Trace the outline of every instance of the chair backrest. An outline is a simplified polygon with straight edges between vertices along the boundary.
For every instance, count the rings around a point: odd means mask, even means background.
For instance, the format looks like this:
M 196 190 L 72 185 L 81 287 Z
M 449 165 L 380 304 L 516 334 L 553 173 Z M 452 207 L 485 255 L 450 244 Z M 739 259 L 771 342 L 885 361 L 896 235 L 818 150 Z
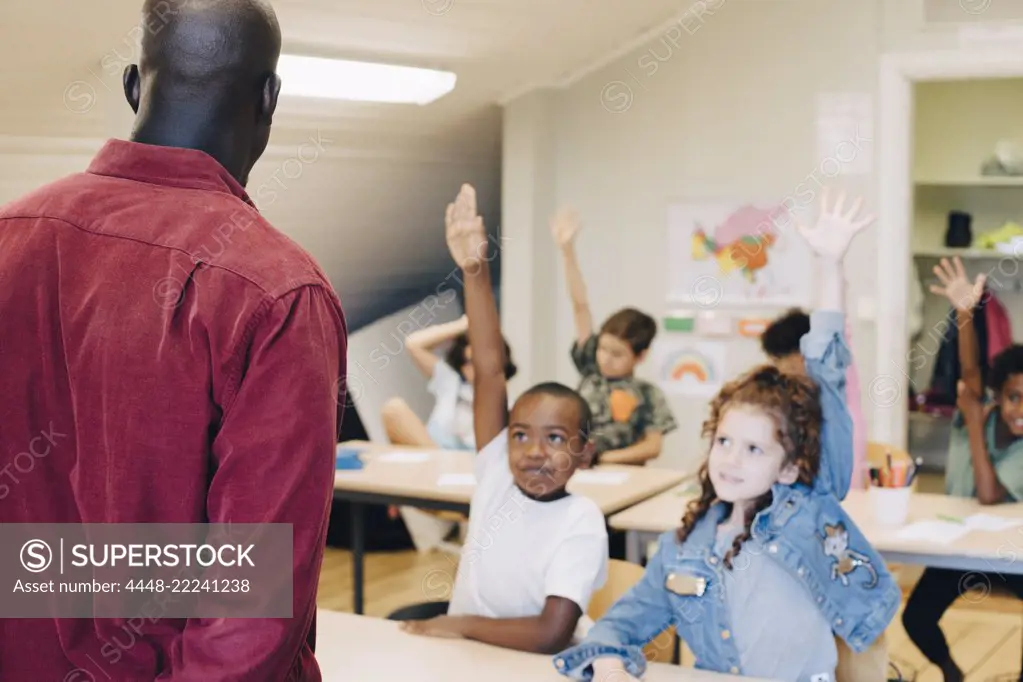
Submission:
M 886 638 L 883 633 L 880 638 L 865 651 L 858 653 L 852 651 L 841 638 L 836 636 L 836 644 L 838 652 L 838 664 L 835 675 L 836 682 L 882 682 L 889 679 L 890 665 Z
M 645 568 L 632 562 L 610 559 L 608 569 L 608 578 L 603 587 L 592 595 L 587 614 L 595 622 L 617 601 L 623 596 L 644 576 Z M 644 652 L 649 661 L 671 663 L 674 657 L 675 629 L 669 628 L 644 647 Z

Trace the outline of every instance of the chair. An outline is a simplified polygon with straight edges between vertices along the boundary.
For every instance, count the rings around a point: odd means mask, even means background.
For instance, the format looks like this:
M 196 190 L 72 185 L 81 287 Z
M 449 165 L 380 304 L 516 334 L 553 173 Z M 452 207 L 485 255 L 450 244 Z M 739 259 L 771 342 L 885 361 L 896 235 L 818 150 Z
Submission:
M 635 584 L 643 577 L 645 571 L 643 567 L 634 563 L 610 558 L 608 568 L 608 578 L 603 587 L 592 595 L 587 613 L 588 618 L 596 621 Z M 644 652 L 648 661 L 672 663 L 675 659 L 675 631 L 673 627 L 664 631 L 644 647 Z
M 859 653 L 853 652 L 840 637 L 836 637 L 836 644 L 838 651 L 838 666 L 836 670 L 836 682 L 884 682 L 889 679 L 890 665 L 886 638 L 884 634 L 868 649 Z

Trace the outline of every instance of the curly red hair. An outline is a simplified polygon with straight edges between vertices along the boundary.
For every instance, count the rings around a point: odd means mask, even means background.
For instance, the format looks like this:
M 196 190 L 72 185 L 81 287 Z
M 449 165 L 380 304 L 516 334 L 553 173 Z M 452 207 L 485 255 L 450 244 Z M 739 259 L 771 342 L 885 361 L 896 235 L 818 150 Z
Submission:
M 776 427 L 776 435 L 786 454 L 785 464 L 795 464 L 798 468 L 798 481 L 807 485 L 812 484 L 820 468 L 820 436 L 822 417 L 818 387 L 808 377 L 784 373 L 771 365 L 756 368 L 739 378 L 725 385 L 711 403 L 710 416 L 703 424 L 702 435 L 710 440 L 708 454 L 719 424 L 726 410 L 736 405 L 747 405 L 763 410 L 773 421 Z M 699 470 L 698 479 L 701 485 L 701 492 L 698 498 L 690 502 L 677 533 L 678 542 L 683 543 L 697 523 L 718 500 L 705 462 Z M 757 513 L 771 505 L 773 497 L 770 490 L 755 501 L 744 521 L 744 530 L 735 539 L 731 548 L 724 558 L 725 565 L 731 570 L 733 557 L 737 556 L 743 543 L 750 537 L 751 524 Z

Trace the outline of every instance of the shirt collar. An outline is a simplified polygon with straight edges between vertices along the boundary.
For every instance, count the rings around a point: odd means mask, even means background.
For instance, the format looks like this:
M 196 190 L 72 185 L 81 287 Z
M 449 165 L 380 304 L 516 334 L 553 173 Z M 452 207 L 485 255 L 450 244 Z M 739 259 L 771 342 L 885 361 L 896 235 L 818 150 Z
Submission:
M 89 165 L 87 172 L 98 175 L 117 177 L 159 185 L 219 192 L 230 194 L 255 207 L 244 188 L 218 161 L 203 151 L 191 149 L 159 146 L 114 139 L 107 141 Z

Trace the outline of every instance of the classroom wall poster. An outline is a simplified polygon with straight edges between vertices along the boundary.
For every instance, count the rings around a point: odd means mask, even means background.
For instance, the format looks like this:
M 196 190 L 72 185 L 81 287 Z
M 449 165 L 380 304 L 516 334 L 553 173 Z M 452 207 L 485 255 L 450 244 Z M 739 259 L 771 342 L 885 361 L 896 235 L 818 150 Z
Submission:
M 657 371 L 657 382 L 665 394 L 695 397 L 714 397 L 723 386 L 726 366 L 726 346 L 724 342 L 696 341 L 683 337 L 666 337 L 655 342 L 654 353 L 654 360 Z
M 720 305 L 743 306 L 755 305 L 786 306 L 806 305 L 811 288 L 811 260 L 809 250 L 797 233 L 787 207 L 776 203 L 732 202 L 675 204 L 668 207 L 668 233 L 669 303 L 683 303 L 707 309 Z

